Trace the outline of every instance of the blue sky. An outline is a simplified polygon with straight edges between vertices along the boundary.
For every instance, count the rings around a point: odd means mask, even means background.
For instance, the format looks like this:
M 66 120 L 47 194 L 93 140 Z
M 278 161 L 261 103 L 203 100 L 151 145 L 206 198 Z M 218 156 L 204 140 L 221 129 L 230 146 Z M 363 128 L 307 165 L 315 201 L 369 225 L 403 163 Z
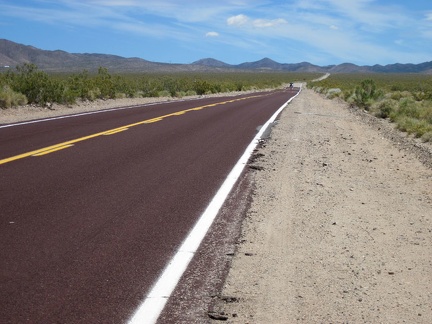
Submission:
M 296 63 L 306 61 L 320 66 L 347 62 L 363 65 L 403 63 L 420 63 L 432 60 L 432 0 L 402 0 L 251 0 L 0 0 L 0 38 L 48 50 L 63 50 L 74 53 L 99 53 L 142 58 L 151 61 L 173 63 L 190 63 L 199 59 L 211 57 L 231 64 L 255 61 L 267 57 L 282 63 Z

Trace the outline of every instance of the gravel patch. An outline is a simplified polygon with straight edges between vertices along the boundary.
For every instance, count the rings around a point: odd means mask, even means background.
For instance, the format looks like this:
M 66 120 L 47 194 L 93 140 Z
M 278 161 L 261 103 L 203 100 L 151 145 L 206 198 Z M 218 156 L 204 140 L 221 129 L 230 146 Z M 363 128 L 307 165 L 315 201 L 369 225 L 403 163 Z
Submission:
M 432 179 L 430 164 L 430 145 L 422 144 L 401 134 L 397 134 L 392 125 L 350 108 L 345 103 L 329 100 L 306 89 L 284 111 L 270 138 L 259 150 L 260 156 L 254 163 L 259 171 L 253 171 L 255 187 L 251 205 L 242 226 L 242 236 L 221 295 L 235 297 L 235 302 L 218 301 L 211 310 L 224 315 L 230 323 L 432 323 Z

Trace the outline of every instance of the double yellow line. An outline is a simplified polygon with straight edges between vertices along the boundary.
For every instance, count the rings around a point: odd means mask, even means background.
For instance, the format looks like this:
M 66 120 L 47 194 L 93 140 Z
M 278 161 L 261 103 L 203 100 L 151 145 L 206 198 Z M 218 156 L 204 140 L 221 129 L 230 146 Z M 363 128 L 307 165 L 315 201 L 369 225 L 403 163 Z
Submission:
M 68 141 L 21 154 L 0 160 L 0 165 L 28 157 L 33 156 L 41 156 L 62 150 L 71 147 L 77 143 L 81 142 L 97 137 L 105 135 L 111 135 L 119 133 L 128 130 L 129 128 L 145 124 L 155 123 L 161 121 L 166 118 L 175 116 L 179 116 L 189 112 L 201 110 L 207 108 L 234 102 L 242 100 L 254 98 L 263 96 L 262 94 L 260 95 L 250 96 L 248 97 L 238 98 L 230 100 L 202 106 L 192 108 L 180 111 L 157 117 L 145 120 L 127 125 L 116 128 L 93 134 Z

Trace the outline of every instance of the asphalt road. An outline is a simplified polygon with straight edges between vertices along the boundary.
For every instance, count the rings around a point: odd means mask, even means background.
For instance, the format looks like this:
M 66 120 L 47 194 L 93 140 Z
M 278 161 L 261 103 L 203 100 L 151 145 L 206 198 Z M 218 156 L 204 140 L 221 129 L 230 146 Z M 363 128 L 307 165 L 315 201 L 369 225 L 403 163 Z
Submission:
M 295 93 L 287 91 L 278 91 L 270 93 L 258 93 L 241 97 L 213 98 L 161 104 L 28 124 L 0 129 L 0 323 L 121 323 L 127 321 L 207 205 L 260 126 Z

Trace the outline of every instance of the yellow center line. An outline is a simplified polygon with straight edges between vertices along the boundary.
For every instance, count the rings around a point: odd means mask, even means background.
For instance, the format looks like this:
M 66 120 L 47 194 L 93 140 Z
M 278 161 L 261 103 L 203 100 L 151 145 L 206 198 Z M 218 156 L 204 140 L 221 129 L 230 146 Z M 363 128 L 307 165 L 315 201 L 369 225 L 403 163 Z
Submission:
M 141 122 L 147 124 L 157 122 L 162 120 L 163 118 L 158 117 L 156 118 L 151 119 Z M 136 126 L 138 125 L 134 125 L 132 126 Z M 139 124 L 141 124 L 140 122 Z
M 116 134 L 120 132 L 122 132 L 127 130 L 129 129 L 125 127 L 121 127 L 123 128 L 120 128 L 108 131 L 105 132 L 104 135 L 111 135 Z
M 68 144 L 70 145 L 65 145 L 54 148 L 37 153 L 32 155 L 33 156 L 41 156 L 54 152 L 73 146 L 73 144 Z
M 3 164 L 21 159 L 32 156 L 41 156 L 67 148 L 72 146 L 77 143 L 81 142 L 101 136 L 106 135 L 112 135 L 126 130 L 133 127 L 145 124 L 155 123 L 156 122 L 161 121 L 165 118 L 182 115 L 188 112 L 196 111 L 215 106 L 247 99 L 256 98 L 264 95 L 255 95 L 249 97 L 243 98 L 239 98 L 206 105 L 201 106 L 188 109 L 153 118 L 134 123 L 116 128 L 93 134 L 68 141 L 21 154 L 0 160 L 0 165 Z

